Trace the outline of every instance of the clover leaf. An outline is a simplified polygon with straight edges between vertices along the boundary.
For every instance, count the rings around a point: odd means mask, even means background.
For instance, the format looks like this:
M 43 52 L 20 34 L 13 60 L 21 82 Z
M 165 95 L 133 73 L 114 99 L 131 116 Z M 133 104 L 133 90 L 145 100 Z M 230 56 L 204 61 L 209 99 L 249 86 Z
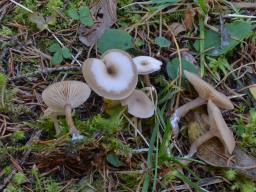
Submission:
M 93 24 L 93 20 L 90 15 L 90 10 L 88 6 L 81 6 L 78 11 L 74 9 L 70 9 L 68 12 L 68 16 L 74 20 L 80 20 L 80 22 L 86 26 L 92 26 Z
M 67 47 L 63 47 L 63 49 L 59 44 L 55 43 L 51 45 L 48 49 L 50 52 L 54 53 L 52 59 L 51 58 L 51 63 L 54 65 L 60 64 L 63 60 L 63 59 L 67 59 L 72 57 L 72 55 L 70 51 Z

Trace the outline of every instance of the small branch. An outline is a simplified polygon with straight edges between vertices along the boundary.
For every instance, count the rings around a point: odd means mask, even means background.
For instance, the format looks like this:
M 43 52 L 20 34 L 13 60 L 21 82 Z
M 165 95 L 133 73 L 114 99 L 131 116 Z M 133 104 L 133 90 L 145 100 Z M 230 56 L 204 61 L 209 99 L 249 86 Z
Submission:
M 48 68 L 42 69 L 29 73 L 22 75 L 17 76 L 9 78 L 8 77 L 8 81 L 15 81 L 25 79 L 29 79 L 27 78 L 32 77 L 44 74 L 45 75 L 56 72 L 65 71 L 80 71 L 81 69 L 81 67 L 79 66 L 64 66 L 62 67 L 52 68 Z

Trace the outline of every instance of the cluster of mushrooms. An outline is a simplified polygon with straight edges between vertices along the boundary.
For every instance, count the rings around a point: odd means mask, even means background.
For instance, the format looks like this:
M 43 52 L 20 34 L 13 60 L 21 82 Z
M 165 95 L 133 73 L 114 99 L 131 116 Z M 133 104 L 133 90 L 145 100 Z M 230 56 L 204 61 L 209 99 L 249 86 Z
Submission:
M 230 110 L 234 108 L 234 107 L 230 99 L 223 94 L 219 92 L 209 84 L 196 75 L 185 70 L 184 69 L 184 74 L 186 78 L 193 86 L 200 96 L 191 101 L 176 109 L 170 120 L 173 130 L 174 136 L 177 137 L 179 132 L 179 128 L 178 123 L 181 118 L 185 116 L 187 112 L 200 106 L 207 103 L 207 110 L 209 118 L 210 129 L 191 144 L 190 150 L 187 157 L 192 157 L 196 153 L 199 146 L 211 138 L 216 137 L 221 141 L 225 149 L 228 154 L 232 154 L 235 148 L 235 140 L 232 131 L 228 127 L 225 121 L 219 108 Z
M 45 112 L 45 116 L 51 117 L 53 120 L 57 135 L 59 131 L 57 120 L 57 116 L 65 115 L 67 124 L 69 128 L 73 140 L 78 140 L 83 138 L 75 126 L 72 117 L 72 109 L 76 108 L 83 104 L 89 97 L 91 93 L 91 89 L 100 96 L 106 99 L 120 101 L 120 103 L 128 108 L 128 113 L 138 118 L 149 118 L 154 114 L 155 108 L 153 101 L 149 98 L 147 94 L 141 90 L 136 89 L 139 74 L 143 75 L 146 80 L 145 84 L 150 87 L 149 74 L 161 69 L 162 62 L 154 58 L 147 56 L 140 56 L 132 58 L 128 53 L 117 49 L 112 49 L 103 54 L 100 59 L 94 58 L 90 58 L 85 61 L 82 67 L 82 72 L 87 84 L 83 82 L 71 80 L 63 81 L 51 84 L 42 92 L 42 98 L 48 107 Z

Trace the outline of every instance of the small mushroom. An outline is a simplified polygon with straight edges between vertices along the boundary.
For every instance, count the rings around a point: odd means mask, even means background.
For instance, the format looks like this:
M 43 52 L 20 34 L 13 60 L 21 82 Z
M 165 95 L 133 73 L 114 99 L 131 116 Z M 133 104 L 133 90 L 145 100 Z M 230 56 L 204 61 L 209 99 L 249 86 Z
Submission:
M 151 85 L 149 75 L 150 74 L 154 72 L 159 71 L 161 68 L 162 62 L 152 57 L 148 56 L 138 56 L 133 58 L 133 61 L 137 68 L 138 74 L 144 75 L 144 81 L 146 85 L 146 86 L 150 87 Z
M 123 99 L 127 97 L 132 93 L 135 88 L 137 84 L 138 79 L 137 70 L 129 54 L 125 52 L 120 50 L 112 49 L 103 54 L 102 59 L 91 58 L 86 60 L 83 65 L 82 69 L 83 75 L 86 81 L 93 90 L 99 95 L 105 98 L 113 100 L 119 100 Z
M 184 74 L 188 80 L 194 87 L 197 92 L 198 92 L 199 96 L 195 99 L 187 103 L 175 110 L 175 111 L 170 120 L 172 127 L 173 132 L 175 137 L 177 137 L 179 132 L 179 128 L 178 123 L 181 117 L 182 117 L 189 111 L 204 104 L 209 100 L 212 100 L 213 103 L 219 107 L 225 109 L 233 109 L 234 107 L 232 103 L 228 97 L 223 94 L 219 92 L 208 83 L 206 82 L 196 75 L 192 73 L 185 70 L 184 69 Z
M 58 82 L 53 84 L 49 86 L 43 91 L 42 96 L 43 100 L 49 108 L 55 112 L 60 114 L 65 113 L 67 123 L 73 138 L 72 139 L 74 140 L 82 138 L 75 126 L 72 117 L 71 110 L 78 107 L 79 106 L 87 100 L 90 95 L 91 91 L 87 84 L 82 82 L 76 81 L 61 81 L 63 82 Z
M 134 91 L 130 96 L 125 99 L 121 101 L 121 103 L 123 106 L 127 105 L 128 109 L 128 113 L 136 117 L 141 118 L 147 118 L 151 117 L 154 113 L 154 108 L 155 108 L 153 103 L 143 91 L 139 90 L 134 90 Z
M 211 138 L 216 137 L 220 140 L 225 148 L 226 151 L 231 155 L 235 147 L 235 140 L 232 131 L 228 128 L 219 108 L 210 100 L 209 99 L 207 106 L 209 118 L 210 128 L 210 130 L 201 136 L 192 143 L 190 150 L 187 156 L 191 157 L 196 153 L 199 146 Z
M 132 119 L 134 125 L 135 131 L 135 136 L 137 136 L 137 133 L 138 131 L 141 136 L 141 121 L 137 119 L 139 118 L 144 119 L 153 116 L 155 108 L 154 104 L 144 92 L 140 90 L 135 89 L 133 93 L 128 97 L 125 99 L 121 101 L 121 104 L 128 107 L 128 113 L 134 116 Z

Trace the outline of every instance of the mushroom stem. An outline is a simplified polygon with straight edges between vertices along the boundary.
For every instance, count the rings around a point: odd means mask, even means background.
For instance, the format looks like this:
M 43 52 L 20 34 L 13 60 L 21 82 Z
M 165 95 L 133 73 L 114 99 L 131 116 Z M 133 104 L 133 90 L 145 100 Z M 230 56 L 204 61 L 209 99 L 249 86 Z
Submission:
M 176 139 L 179 133 L 179 128 L 178 123 L 181 117 L 183 117 L 188 112 L 193 109 L 198 107 L 206 103 L 206 100 L 200 97 L 197 97 L 197 98 L 183 105 L 177 109 L 176 109 L 174 113 L 170 119 L 170 122 L 172 127 L 172 131 L 174 135 L 174 136 Z
M 65 105 L 65 111 L 66 121 L 68 126 L 70 130 L 70 132 L 72 135 L 75 134 L 79 134 L 79 132 L 75 126 L 72 118 L 71 110 L 71 106 L 69 105 Z
M 212 132 L 214 131 L 209 130 L 211 131 L 209 131 L 205 133 L 194 141 L 191 146 L 190 149 L 189 153 L 188 153 L 187 157 L 191 157 L 196 153 L 199 146 L 211 138 L 216 136 L 217 135 Z
M 138 121 L 136 120 L 139 120 L 135 117 L 131 117 L 133 118 L 131 120 L 134 126 L 134 136 L 137 137 L 138 129 L 138 124 L 137 126 Z
M 147 74 L 143 76 L 143 80 L 146 86 L 148 87 L 152 87 L 152 85 L 150 81 L 150 78 L 148 74 Z
M 58 121 L 57 116 L 53 115 L 55 116 L 52 116 L 52 120 L 54 124 L 54 126 L 56 133 L 57 137 L 60 133 L 60 131 Z

